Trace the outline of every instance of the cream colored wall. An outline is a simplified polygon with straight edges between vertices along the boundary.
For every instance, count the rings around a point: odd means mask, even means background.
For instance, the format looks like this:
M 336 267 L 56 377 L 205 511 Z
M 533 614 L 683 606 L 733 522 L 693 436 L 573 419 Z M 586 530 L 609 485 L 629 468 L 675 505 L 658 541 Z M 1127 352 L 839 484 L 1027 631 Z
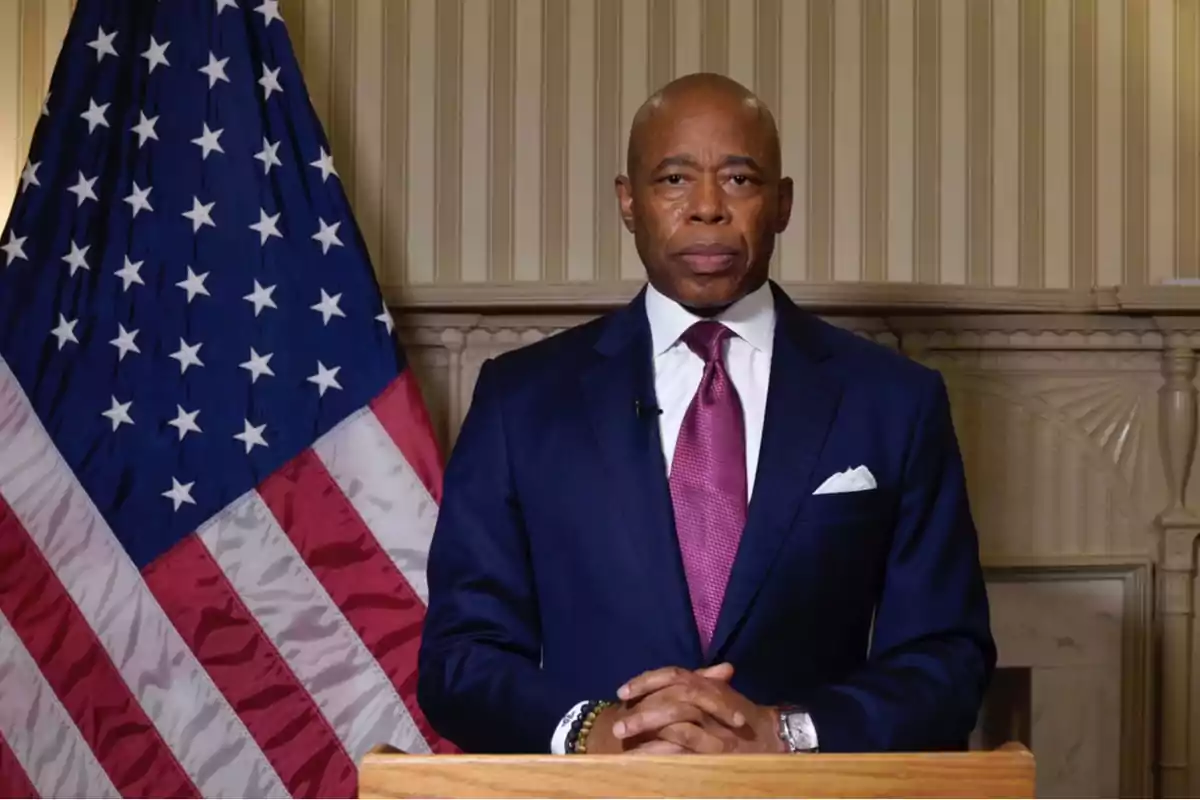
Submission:
M 652 89 L 675 75 L 699 69 L 722 70 L 754 87 L 775 109 L 782 125 L 787 169 L 802 186 L 795 220 L 777 256 L 776 275 L 787 282 L 880 281 L 997 287 L 1056 288 L 1151 284 L 1170 276 L 1200 276 L 1200 56 L 1200 22 L 1196 0 L 419 0 L 284 0 L 284 15 L 377 267 L 394 301 L 426 305 L 531 300 L 573 302 L 621 297 L 642 273 L 629 239 L 620 232 L 611 191 L 631 113 Z M 70 0 L 0 0 L 0 207 L 7 208 L 71 4 Z

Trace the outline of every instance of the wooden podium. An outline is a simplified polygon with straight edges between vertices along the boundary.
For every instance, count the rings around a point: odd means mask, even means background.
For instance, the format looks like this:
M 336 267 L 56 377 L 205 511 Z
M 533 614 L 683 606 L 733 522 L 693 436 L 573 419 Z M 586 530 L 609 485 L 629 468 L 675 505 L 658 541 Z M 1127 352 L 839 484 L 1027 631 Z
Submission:
M 838 754 L 735 756 L 547 756 L 407 756 L 391 748 L 379 748 L 364 757 L 359 773 L 359 798 L 500 798 L 545 797 L 596 798 L 672 797 L 687 798 L 866 797 L 1034 797 L 1035 762 L 1032 754 L 1020 744 L 1009 744 L 992 751 L 904 754 Z

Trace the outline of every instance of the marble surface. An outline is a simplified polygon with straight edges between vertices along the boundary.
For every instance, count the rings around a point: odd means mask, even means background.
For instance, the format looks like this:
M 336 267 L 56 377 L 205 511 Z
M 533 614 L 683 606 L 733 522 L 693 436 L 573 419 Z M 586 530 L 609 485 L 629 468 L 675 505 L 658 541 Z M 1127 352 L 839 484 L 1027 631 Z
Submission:
M 1028 580 L 998 580 L 989 582 L 993 632 L 998 644 L 998 667 L 1028 669 L 1030 690 L 1027 699 L 1014 692 L 998 693 L 992 702 L 1029 702 L 1029 709 L 988 709 L 994 715 L 1028 716 L 1030 741 L 1026 742 L 1038 760 L 1038 797 L 1118 797 L 1120 789 L 1121 678 L 1124 587 L 1121 579 L 1083 575 L 1077 576 L 1036 577 Z

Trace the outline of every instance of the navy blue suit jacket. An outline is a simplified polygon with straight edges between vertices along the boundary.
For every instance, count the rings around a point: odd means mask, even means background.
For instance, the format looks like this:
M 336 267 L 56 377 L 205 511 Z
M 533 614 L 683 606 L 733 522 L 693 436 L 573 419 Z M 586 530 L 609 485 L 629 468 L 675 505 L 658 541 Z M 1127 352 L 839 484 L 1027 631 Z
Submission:
M 800 310 L 774 284 L 777 322 L 759 467 L 744 531 L 711 648 L 704 654 L 690 607 L 656 421 L 636 412 L 635 402 L 654 407 L 651 338 L 641 294 L 623 310 L 484 363 L 466 419 L 445 472 L 444 497 L 427 565 L 430 597 L 419 662 L 419 704 L 436 730 L 469 752 L 546 752 L 558 720 L 579 700 L 613 698 L 617 687 L 642 671 L 667 666 L 694 668 L 727 660 L 736 668 L 733 686 L 755 703 L 797 703 L 811 713 L 823 752 L 961 748 L 972 728 L 995 661 L 984 582 L 946 392 L 940 374 Z M 867 465 L 879 486 L 863 493 L 813 495 L 826 477 L 859 465 Z

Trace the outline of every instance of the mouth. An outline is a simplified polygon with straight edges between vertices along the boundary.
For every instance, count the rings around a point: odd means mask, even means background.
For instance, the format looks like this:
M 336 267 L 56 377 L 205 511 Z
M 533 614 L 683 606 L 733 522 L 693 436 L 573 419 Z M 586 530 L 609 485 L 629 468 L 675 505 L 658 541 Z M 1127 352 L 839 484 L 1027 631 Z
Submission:
M 676 257 L 690 268 L 693 273 L 700 274 L 714 274 L 728 270 L 736 265 L 740 255 L 740 250 L 729 246 L 714 243 L 693 245 L 680 250 L 676 253 Z

